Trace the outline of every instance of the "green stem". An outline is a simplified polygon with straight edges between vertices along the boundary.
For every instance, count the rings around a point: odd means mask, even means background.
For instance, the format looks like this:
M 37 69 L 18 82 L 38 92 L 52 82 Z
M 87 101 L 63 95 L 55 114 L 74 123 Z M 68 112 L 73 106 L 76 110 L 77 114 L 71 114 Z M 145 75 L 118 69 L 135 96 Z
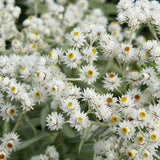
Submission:
M 34 4 L 35 17 L 36 16 L 37 18 L 38 12 L 38 0 L 36 0 Z
M 153 27 L 150 22 L 148 22 L 148 26 L 151 32 L 155 39 L 159 42 L 159 39 L 156 33 L 154 28 Z
M 67 81 L 81 81 L 81 79 L 79 78 L 67 78 L 63 80 Z
M 132 40 L 134 29 L 132 29 L 130 34 L 129 41 L 130 45 L 132 42 Z
M 16 132 L 17 129 L 20 124 L 21 121 L 23 116 L 26 112 L 22 112 L 19 117 L 17 121 L 17 122 L 12 130 L 12 132 Z
M 104 123 L 100 122 L 91 121 L 92 124 L 103 126 L 107 127 L 111 127 L 109 125 Z
M 92 84 L 90 84 L 91 87 L 95 89 L 95 91 L 96 91 L 101 94 L 102 94 L 104 93 L 97 88 L 97 87 Z
M 7 129 L 8 125 L 7 120 L 5 120 L 4 124 L 5 122 L 5 130 L 4 131 L 6 135 L 7 133 L 7 131 L 8 127 Z

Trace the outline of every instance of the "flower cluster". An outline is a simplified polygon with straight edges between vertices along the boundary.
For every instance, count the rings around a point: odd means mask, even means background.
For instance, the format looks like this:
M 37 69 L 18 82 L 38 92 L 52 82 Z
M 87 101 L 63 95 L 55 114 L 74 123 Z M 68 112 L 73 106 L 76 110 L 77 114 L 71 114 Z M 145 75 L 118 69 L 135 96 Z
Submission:
M 158 157 L 158 149 L 160 142 L 160 135 L 159 131 L 160 127 L 160 79 L 159 75 L 160 67 L 160 43 L 159 39 L 160 31 L 160 3 L 156 1 L 141 0 L 133 1 L 120 0 L 117 5 L 118 15 L 116 21 L 110 22 L 105 16 L 102 10 L 98 8 L 90 9 L 90 1 L 86 0 L 79 0 L 74 3 L 69 3 L 69 0 L 48 0 L 44 1 L 40 0 L 29 0 L 25 2 L 27 6 L 34 5 L 34 13 L 31 12 L 23 22 L 20 31 L 15 21 L 19 18 L 21 11 L 20 7 L 15 6 L 15 0 L 6 0 L 6 2 L 0 1 L 0 36 L 0 85 L 1 89 L 0 94 L 0 116 L 4 124 L 0 148 L 0 159 L 8 159 L 12 151 L 25 146 L 40 139 L 36 137 L 19 146 L 19 140 L 16 131 L 26 122 L 33 131 L 35 135 L 40 132 L 47 133 L 47 136 L 52 133 L 59 138 L 65 133 L 65 128 L 67 128 L 67 136 L 71 137 L 77 134 L 81 137 L 79 151 L 85 142 L 94 140 L 94 160 L 111 160 L 127 158 L 137 160 L 151 160 Z M 31 160 L 46 160 L 59 159 L 59 155 L 54 146 L 49 146 L 44 153 L 32 157 Z M 150 30 L 150 35 L 140 35 L 139 33 L 144 27 Z M 40 11 L 41 4 L 45 8 L 45 12 Z M 40 112 L 40 116 L 36 114 L 34 112 Z M 123 22 L 127 24 L 122 26 Z

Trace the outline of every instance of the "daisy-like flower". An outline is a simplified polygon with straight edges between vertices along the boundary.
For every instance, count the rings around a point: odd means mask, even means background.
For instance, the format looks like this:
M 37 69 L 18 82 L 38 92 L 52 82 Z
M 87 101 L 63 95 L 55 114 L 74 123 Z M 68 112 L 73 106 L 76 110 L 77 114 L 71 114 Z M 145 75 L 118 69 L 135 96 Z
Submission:
M 64 124 L 64 119 L 62 115 L 57 113 L 58 112 L 53 112 L 49 115 L 48 116 L 46 120 L 47 124 L 45 125 L 49 127 L 48 128 L 52 131 L 61 129 L 63 124 Z
M 133 57 L 134 50 L 132 46 L 130 44 L 122 43 L 120 46 L 120 50 L 118 56 L 119 59 L 121 59 L 126 62 L 130 61 Z
M 135 89 L 130 90 L 126 93 L 129 94 L 134 101 L 134 102 L 136 106 L 144 104 L 146 101 L 145 95 L 139 90 L 135 88 Z
M 55 49 L 51 49 L 53 50 L 49 52 L 48 56 L 50 61 L 54 64 L 61 63 L 61 62 L 63 58 L 63 53 L 62 49 L 57 48 Z
M 66 113 L 70 115 L 76 113 L 76 112 L 80 112 L 80 106 L 78 101 L 77 100 L 70 97 L 68 98 L 62 102 L 62 104 L 61 109 Z
M 80 70 L 81 74 L 80 72 L 80 79 L 83 81 L 88 83 L 89 84 L 90 84 L 96 81 L 97 78 L 99 74 L 97 71 L 97 69 L 92 65 L 86 65 L 88 66 L 83 66 Z
M 16 150 L 19 144 L 19 140 L 18 137 L 19 137 L 16 133 L 12 132 L 10 133 L 8 133 L 4 135 L 3 139 L 3 143 L 2 143 L 9 151 Z
M 78 131 L 82 131 L 82 130 L 87 128 L 90 124 L 88 118 L 86 114 L 82 112 L 83 113 L 78 112 L 72 115 L 71 116 L 69 120 L 71 127 L 76 127 L 74 128 Z
M 0 114 L 3 120 L 5 120 L 9 121 L 10 119 L 14 120 L 14 117 L 17 116 L 17 110 L 15 106 L 10 103 L 9 103 L 2 105 L 0 109 Z
M 114 95 L 112 94 L 106 93 L 108 94 L 106 94 L 102 97 L 106 100 L 106 104 L 110 107 L 113 107 L 117 105 L 117 98 L 112 96 Z
M 84 53 L 84 58 L 87 62 L 91 64 L 92 62 L 93 64 L 93 61 L 97 60 L 98 55 L 97 57 L 97 55 L 98 53 L 96 49 L 97 48 L 91 47 L 87 48 L 84 48 L 82 51 L 83 55 Z
M 151 67 L 149 67 L 145 69 L 143 68 L 141 72 L 141 79 L 142 77 L 141 82 L 144 84 L 150 85 L 156 78 L 156 75 L 155 70 Z
M 45 101 L 47 97 L 46 92 L 46 90 L 42 87 L 36 87 L 32 90 L 34 91 L 31 91 L 31 94 L 33 97 L 34 102 L 38 102 L 40 105 L 40 103 Z
M 147 126 L 148 122 L 149 124 L 150 119 L 149 114 L 144 110 L 146 109 L 139 109 L 138 111 L 134 113 L 136 117 L 136 126 L 140 126 L 142 128 L 146 126 Z
M 132 139 L 135 133 L 135 129 L 133 123 L 128 121 L 124 121 L 120 123 L 119 126 L 118 134 L 123 138 L 126 139 Z
M 104 84 L 104 88 L 109 89 L 107 90 L 112 90 L 113 92 L 114 89 L 118 89 L 119 86 L 120 88 L 121 78 L 118 78 L 118 75 L 112 72 L 108 74 L 106 73 L 105 77 L 104 75 L 104 80 L 102 81 Z
M 84 45 L 84 44 L 86 41 L 85 37 L 83 33 L 80 28 L 74 28 L 70 35 L 67 37 L 72 47 L 73 46 L 79 48 Z
M 130 72 L 128 72 L 126 79 L 129 84 L 130 82 L 133 86 L 137 86 L 140 82 L 139 81 L 139 72 L 137 70 L 133 70 Z
M 66 52 L 66 56 L 65 54 L 63 61 L 64 59 L 64 62 L 67 66 L 71 68 L 75 68 L 78 67 L 78 66 L 81 62 L 81 57 L 80 53 L 76 50 L 72 49 L 70 49 Z
M 7 158 L 8 158 L 10 153 L 9 152 L 6 147 L 5 147 L 2 145 L 0 145 L 0 159 L 3 160 L 7 160 Z
M 137 150 L 133 149 L 129 149 L 131 148 L 127 149 L 127 157 L 128 155 L 129 159 L 132 159 L 136 157 L 137 155 Z
M 49 157 L 48 156 L 44 154 L 41 154 L 37 156 L 34 156 L 30 159 L 33 160 L 49 160 Z
M 59 158 L 59 154 L 54 146 L 48 146 L 45 152 L 46 155 L 51 159 L 58 160 Z

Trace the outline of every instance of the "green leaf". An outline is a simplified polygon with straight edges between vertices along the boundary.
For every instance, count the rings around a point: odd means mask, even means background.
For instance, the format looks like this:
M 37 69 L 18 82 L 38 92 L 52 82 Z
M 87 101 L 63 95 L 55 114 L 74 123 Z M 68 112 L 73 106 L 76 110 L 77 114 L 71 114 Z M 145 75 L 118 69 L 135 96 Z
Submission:
M 45 130 L 46 120 L 46 118 L 49 112 L 49 107 L 47 106 L 43 108 L 41 112 L 40 121 L 40 125 L 41 123 L 42 130 Z
M 49 136 L 49 134 L 45 132 L 46 133 L 43 133 L 39 134 L 28 140 L 22 141 L 20 145 L 19 146 L 18 150 L 21 150 L 28 147 L 32 144 L 48 136 Z
M 79 154 L 81 150 L 81 149 L 83 145 L 86 141 L 88 137 L 88 135 L 89 135 L 91 131 L 92 125 L 91 125 L 86 129 L 85 129 L 80 142 L 79 147 Z
M 71 138 L 75 137 L 75 134 L 73 130 L 66 124 L 65 125 L 64 123 L 63 128 L 61 131 L 66 137 Z
M 35 127 L 32 123 L 30 119 L 26 114 L 24 117 L 24 118 L 27 123 L 31 128 L 33 131 L 35 136 L 37 133 L 37 131 Z

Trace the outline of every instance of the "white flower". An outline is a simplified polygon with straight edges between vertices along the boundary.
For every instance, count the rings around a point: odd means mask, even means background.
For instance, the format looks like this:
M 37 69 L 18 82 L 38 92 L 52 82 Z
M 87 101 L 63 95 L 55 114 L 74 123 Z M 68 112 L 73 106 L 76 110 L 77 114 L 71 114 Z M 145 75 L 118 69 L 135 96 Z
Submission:
M 69 120 L 71 127 L 76 127 L 74 128 L 78 131 L 82 131 L 82 130 L 87 128 L 90 124 L 90 123 L 86 114 L 82 112 L 83 113 L 78 112 L 72 115 L 71 116 Z
M 12 132 L 10 133 L 8 133 L 4 135 L 3 139 L 3 143 L 2 143 L 9 151 L 16 150 L 17 149 L 20 142 L 19 141 L 18 137 L 19 137 L 16 133 Z
M 58 112 L 53 112 L 49 115 L 48 116 L 46 120 L 47 124 L 45 125 L 48 126 L 51 131 L 56 130 L 57 130 L 61 129 L 63 124 L 64 124 L 64 119 L 62 115 L 57 113 Z
M 122 138 L 127 139 L 132 139 L 135 133 L 135 129 L 133 123 L 132 123 L 128 121 L 124 121 L 120 123 L 119 126 L 120 127 L 118 131 L 118 133 Z
M 10 103 L 8 103 L 3 105 L 2 105 L 0 109 L 0 115 L 2 116 L 3 120 L 5 120 L 9 121 L 10 119 L 14 120 L 14 117 L 17 116 L 17 110 L 15 106 Z
M 78 66 L 81 62 L 81 57 L 80 53 L 76 50 L 72 49 L 69 49 L 66 53 L 66 54 L 63 59 L 64 62 L 68 67 L 73 68 L 77 68 Z
M 70 97 L 66 98 L 68 99 L 63 100 L 61 108 L 65 113 L 70 114 L 68 115 L 75 114 L 76 112 L 80 112 L 80 106 L 78 101 L 77 100 Z
M 83 33 L 80 29 L 81 28 L 74 28 L 72 32 L 70 33 L 72 34 L 67 37 L 72 47 L 73 46 L 79 48 L 84 45 L 84 44 L 86 41 L 85 37 Z
M 109 74 L 106 73 L 106 74 L 103 81 L 102 81 L 104 84 L 104 88 L 109 89 L 107 90 L 112 90 L 113 92 L 114 89 L 118 89 L 118 87 L 122 86 L 120 85 L 121 81 L 121 78 L 118 78 L 117 74 L 116 74 L 112 72 Z
M 57 152 L 55 147 L 53 146 L 48 146 L 45 152 L 46 155 L 50 158 L 55 160 L 59 160 L 59 153 Z
M 84 55 L 84 61 L 85 59 L 88 63 L 92 64 L 90 63 L 93 63 L 93 61 L 96 61 L 98 57 L 97 55 L 98 53 L 96 49 L 97 48 L 91 47 L 87 48 L 84 48 L 82 51 Z
M 86 65 L 88 66 L 83 66 L 80 70 L 81 74 L 80 72 L 80 79 L 83 81 L 88 83 L 89 84 L 90 84 L 96 81 L 97 78 L 99 74 L 97 71 L 97 70 L 94 66 L 90 65 Z

